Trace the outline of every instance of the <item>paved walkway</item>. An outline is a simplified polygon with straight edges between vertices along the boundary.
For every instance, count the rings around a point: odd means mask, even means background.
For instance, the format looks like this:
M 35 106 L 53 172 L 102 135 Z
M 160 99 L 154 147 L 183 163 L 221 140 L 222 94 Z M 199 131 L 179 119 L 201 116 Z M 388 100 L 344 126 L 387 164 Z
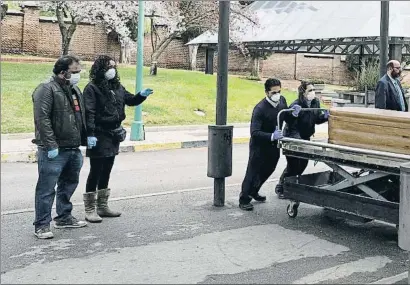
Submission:
M 208 136 L 208 125 L 197 125 L 195 126 L 182 126 L 160 127 L 145 127 L 145 141 L 130 141 L 129 136 L 131 130 L 127 130 L 128 137 L 121 145 L 120 152 L 131 152 L 157 150 L 187 148 L 203 147 L 207 146 Z M 31 141 L 34 137 L 34 133 L 26 133 L 22 134 L 1 134 L 1 162 L 36 162 L 36 146 Z M 234 124 L 233 139 L 233 144 L 244 143 L 248 143 L 250 135 L 249 124 Z M 327 124 L 317 126 L 316 138 L 322 138 L 327 137 Z M 86 150 L 82 148 L 83 152 Z

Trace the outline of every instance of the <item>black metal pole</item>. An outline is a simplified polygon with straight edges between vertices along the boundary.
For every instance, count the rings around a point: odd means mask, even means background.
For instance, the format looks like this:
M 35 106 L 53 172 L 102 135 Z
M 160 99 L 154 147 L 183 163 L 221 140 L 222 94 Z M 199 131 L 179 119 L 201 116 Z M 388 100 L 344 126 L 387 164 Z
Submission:
M 227 103 L 228 81 L 228 62 L 229 40 L 229 23 L 230 1 L 219 1 L 219 19 L 218 42 L 218 60 L 217 83 L 216 115 L 216 125 L 226 125 L 227 121 Z M 225 200 L 225 178 L 214 178 L 214 206 L 220 207 L 224 206 Z
M 387 67 L 388 57 L 388 52 L 389 48 L 388 44 L 389 38 L 388 31 L 389 33 L 389 1 L 381 1 L 381 7 L 380 28 L 380 78 L 385 75 Z
M 216 114 L 216 125 L 226 125 L 227 119 L 227 102 L 228 80 L 228 62 L 229 40 L 229 19 L 230 1 L 219 1 L 219 20 L 218 43 L 218 62 L 217 85 Z

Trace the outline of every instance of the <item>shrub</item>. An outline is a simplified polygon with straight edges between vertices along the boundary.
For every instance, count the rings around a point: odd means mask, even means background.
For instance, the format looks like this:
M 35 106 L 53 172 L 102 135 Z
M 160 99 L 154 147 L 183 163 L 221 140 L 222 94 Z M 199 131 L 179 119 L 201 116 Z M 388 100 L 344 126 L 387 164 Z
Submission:
M 363 66 L 361 72 L 357 70 L 356 69 L 356 74 L 353 87 L 358 91 L 365 91 L 366 87 L 366 85 L 368 90 L 375 90 L 378 82 L 379 78 L 380 71 L 379 64 L 375 62 L 371 62 L 373 63 L 368 63 L 367 65 Z
M 316 84 L 325 84 L 325 81 L 320 79 L 304 79 L 300 81 L 306 81 L 311 83 L 315 85 Z
M 240 77 L 243 79 L 254 81 L 259 81 L 263 80 L 259 77 L 255 76 L 248 76 L 244 77 Z

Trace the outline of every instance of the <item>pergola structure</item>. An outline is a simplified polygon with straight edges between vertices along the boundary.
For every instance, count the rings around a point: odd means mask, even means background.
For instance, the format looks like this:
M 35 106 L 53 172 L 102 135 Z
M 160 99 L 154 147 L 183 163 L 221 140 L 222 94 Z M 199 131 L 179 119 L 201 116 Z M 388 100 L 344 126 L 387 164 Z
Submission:
M 380 52 L 380 25 L 381 5 L 380 1 L 256 1 L 245 9 L 250 9 L 256 13 L 259 20 L 259 27 L 246 27 L 244 33 L 234 35 L 238 40 L 244 44 L 253 57 L 259 57 L 273 53 L 305 53 L 349 55 L 355 54 L 361 57 L 368 56 L 378 56 Z M 410 56 L 410 1 L 390 1 L 389 22 L 389 54 L 390 58 L 401 60 L 403 56 Z M 216 33 L 206 32 L 188 43 L 188 45 L 199 45 L 207 48 L 207 53 L 206 73 L 212 73 L 213 59 L 218 37 Z
M 380 40 L 379 37 L 369 37 L 365 38 L 337 38 L 314 40 L 293 40 L 269 42 L 251 42 L 246 44 L 249 50 L 256 52 L 278 52 L 287 53 L 285 52 L 293 53 L 298 52 L 309 53 L 332 54 L 347 55 L 347 54 L 370 55 L 378 55 L 380 50 L 379 45 Z M 389 42 L 392 47 L 398 45 L 401 47 L 401 55 L 410 55 L 410 38 L 399 37 L 401 38 L 392 37 Z M 395 51 L 398 56 L 400 51 Z

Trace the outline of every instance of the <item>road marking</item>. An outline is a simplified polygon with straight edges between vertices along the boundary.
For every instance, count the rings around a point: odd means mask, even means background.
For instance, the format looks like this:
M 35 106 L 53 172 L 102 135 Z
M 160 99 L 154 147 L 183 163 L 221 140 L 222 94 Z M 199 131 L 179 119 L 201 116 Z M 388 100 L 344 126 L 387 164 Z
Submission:
M 321 282 L 339 280 L 337 279 L 345 278 L 355 273 L 375 272 L 380 269 L 386 266 L 387 264 L 392 262 L 392 260 L 385 256 L 376 256 L 374 257 L 369 257 L 355 261 L 346 263 L 329 268 L 317 271 L 293 282 L 293 284 L 316 284 Z
M 382 279 L 375 282 L 369 284 L 394 284 L 405 279 L 409 277 L 408 272 L 406 272 L 393 276 Z
M 134 284 L 138 283 L 149 284 L 194 284 L 206 281 L 208 276 L 213 275 L 238 274 L 254 270 L 259 270 L 277 264 L 281 264 L 297 260 L 305 260 L 319 259 L 325 257 L 334 257 L 351 250 L 347 247 L 325 240 L 313 235 L 294 230 L 290 230 L 275 224 L 261 225 L 204 234 L 185 239 L 159 242 L 141 246 L 121 248 L 114 252 L 105 252 L 85 258 L 68 258 L 40 264 L 31 264 L 27 266 L 9 271 L 1 275 L 1 284 L 20 283 L 27 283 L 36 284 L 51 281 L 56 284 L 67 282 L 74 284 L 102 283 L 107 284 Z
M 136 195 L 127 196 L 114 198 L 111 198 L 110 201 L 117 201 L 137 199 L 168 195 L 178 194 L 190 192 L 194 192 L 214 189 L 213 185 L 208 187 L 203 187 L 183 189 L 177 190 L 167 191 L 152 193 Z M 1 216 L 17 214 L 31 212 L 35 212 L 34 208 L 27 208 L 23 209 L 19 209 L 15 210 L 3 211 L 1 212 Z M 234 187 L 241 186 L 242 183 L 236 183 L 232 184 L 227 184 L 226 187 Z M 270 183 L 278 181 L 278 179 L 270 179 L 266 181 L 266 183 Z M 80 202 L 78 203 L 73 203 L 74 206 L 80 206 L 84 203 Z M 54 205 L 52 209 L 56 209 Z

